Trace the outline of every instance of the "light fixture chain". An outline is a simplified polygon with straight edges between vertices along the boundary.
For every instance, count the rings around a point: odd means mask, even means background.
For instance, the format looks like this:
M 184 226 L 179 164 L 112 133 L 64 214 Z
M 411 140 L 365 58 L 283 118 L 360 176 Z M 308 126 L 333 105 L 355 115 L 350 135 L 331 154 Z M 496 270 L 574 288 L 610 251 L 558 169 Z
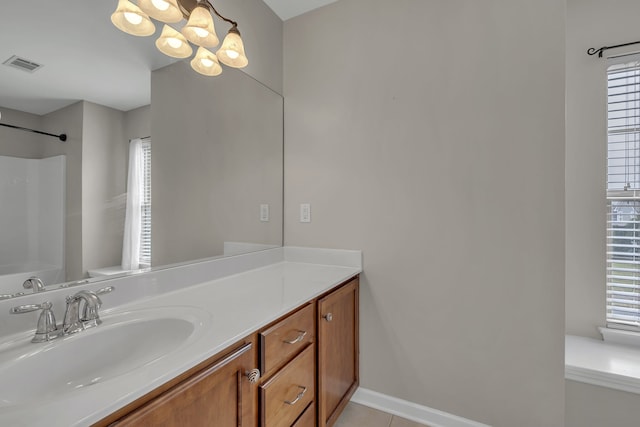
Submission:
M 237 22 L 236 22 L 221 15 L 215 8 L 212 4 L 212 3 L 207 0 L 202 0 L 198 3 L 201 4 L 206 4 L 210 10 L 214 12 L 219 18 L 229 23 L 234 27 L 237 27 Z

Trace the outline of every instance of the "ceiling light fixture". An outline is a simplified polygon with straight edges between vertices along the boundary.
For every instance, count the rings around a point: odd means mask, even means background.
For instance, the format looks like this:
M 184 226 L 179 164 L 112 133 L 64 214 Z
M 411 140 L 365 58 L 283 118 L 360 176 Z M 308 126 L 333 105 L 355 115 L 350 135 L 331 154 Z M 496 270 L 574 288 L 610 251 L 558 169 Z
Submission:
M 184 18 L 176 0 L 139 0 L 138 5 L 140 9 L 153 18 L 166 23 L 175 23 L 179 22 Z
M 199 47 L 195 56 L 190 62 L 193 69 L 199 73 L 208 76 L 218 76 L 222 71 L 221 63 L 234 68 L 243 68 L 249 64 L 245 53 L 237 22 L 231 20 L 223 16 L 217 11 L 209 0 L 137 0 L 137 5 L 128 0 L 118 0 L 118 7 L 111 17 L 113 24 L 119 29 L 129 34 L 139 36 L 148 36 L 155 33 L 155 26 L 150 17 L 165 23 L 161 34 L 155 44 L 159 50 L 170 57 L 181 58 L 186 58 L 192 55 L 193 50 L 189 42 Z M 231 27 L 220 48 L 215 54 L 204 48 L 211 48 L 218 45 L 219 41 L 214 28 L 213 15 L 230 24 Z M 180 31 L 166 24 L 180 22 L 184 17 L 188 21 Z
M 119 0 L 116 11 L 111 16 L 111 21 L 117 28 L 126 33 L 137 36 L 147 36 L 152 35 L 155 31 L 155 26 L 149 18 L 139 7 L 127 0 Z
M 248 64 L 248 60 L 245 54 L 243 43 L 236 25 L 234 25 L 229 31 L 223 42 L 222 46 L 216 53 L 220 61 L 226 65 L 236 68 L 243 68 Z
M 194 70 L 199 73 L 208 76 L 216 76 L 222 73 L 222 68 L 216 55 L 203 47 L 199 47 L 195 56 L 191 61 L 191 65 Z
M 208 9 L 202 4 L 198 4 L 192 11 L 189 17 L 187 24 L 183 27 L 181 31 L 188 40 L 194 44 L 204 47 L 214 47 L 219 44 L 219 40 L 215 32 L 213 18 Z
M 155 42 L 157 48 L 163 53 L 168 56 L 176 58 L 188 58 L 193 52 L 193 50 L 183 35 L 168 25 L 165 24 L 160 37 Z

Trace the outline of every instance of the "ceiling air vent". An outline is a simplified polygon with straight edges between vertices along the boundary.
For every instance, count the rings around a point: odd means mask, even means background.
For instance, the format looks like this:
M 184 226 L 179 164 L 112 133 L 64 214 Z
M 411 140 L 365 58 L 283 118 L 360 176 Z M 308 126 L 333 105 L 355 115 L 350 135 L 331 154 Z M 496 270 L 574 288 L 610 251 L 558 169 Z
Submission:
M 44 65 L 42 65 L 37 63 L 14 55 L 2 63 L 5 65 L 22 70 L 28 72 L 33 73 Z

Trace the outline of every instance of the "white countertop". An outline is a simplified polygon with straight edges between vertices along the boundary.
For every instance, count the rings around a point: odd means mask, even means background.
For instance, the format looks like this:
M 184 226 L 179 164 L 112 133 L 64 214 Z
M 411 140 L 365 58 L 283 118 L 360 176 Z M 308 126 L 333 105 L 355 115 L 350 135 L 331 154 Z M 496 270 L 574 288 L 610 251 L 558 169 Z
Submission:
M 148 297 L 109 310 L 108 296 L 103 297 L 102 325 L 94 330 L 109 325 L 110 317 L 126 311 L 156 309 L 179 306 L 196 308 L 206 312 L 208 327 L 195 339 L 168 355 L 144 367 L 120 376 L 41 401 L 33 399 L 23 405 L 0 407 L 0 426 L 86 426 L 94 423 L 205 360 L 285 314 L 361 272 L 361 265 L 322 265 L 326 257 L 320 257 L 319 264 L 287 261 L 285 259 L 313 259 L 307 251 L 304 258 L 283 256 L 283 261 L 206 282 Z M 351 259 L 360 258 L 359 251 L 352 251 Z M 10 384 L 3 384 L 0 377 L 0 387 L 10 387 Z M 78 334 L 92 333 L 89 329 Z M 35 377 L 24 381 L 38 381 Z M 30 344 L 34 346 L 49 344 Z

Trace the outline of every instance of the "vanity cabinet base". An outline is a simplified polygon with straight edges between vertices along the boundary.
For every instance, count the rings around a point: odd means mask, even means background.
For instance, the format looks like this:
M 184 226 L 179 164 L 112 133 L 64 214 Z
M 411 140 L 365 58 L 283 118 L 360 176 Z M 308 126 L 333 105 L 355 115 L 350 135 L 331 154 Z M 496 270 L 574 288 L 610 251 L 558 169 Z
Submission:
M 317 298 L 301 306 L 238 343 L 98 422 L 93 427 L 117 426 L 122 427 L 201 427 L 331 427 L 343 411 L 359 384 L 359 278 L 356 276 Z M 246 375 L 258 365 L 264 371 L 261 379 L 251 383 Z

